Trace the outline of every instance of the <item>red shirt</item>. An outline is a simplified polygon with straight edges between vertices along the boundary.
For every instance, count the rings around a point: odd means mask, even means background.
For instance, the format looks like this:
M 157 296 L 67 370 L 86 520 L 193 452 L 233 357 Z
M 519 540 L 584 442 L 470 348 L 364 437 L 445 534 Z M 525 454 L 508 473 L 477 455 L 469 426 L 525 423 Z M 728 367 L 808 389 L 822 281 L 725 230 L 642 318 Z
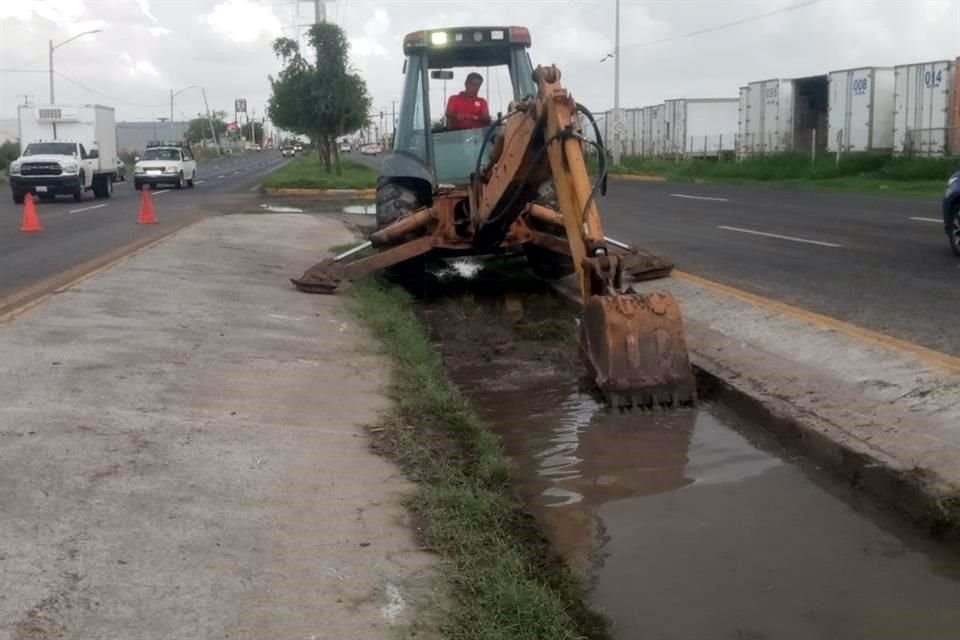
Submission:
M 478 128 L 489 123 L 489 115 L 487 102 L 480 96 L 471 97 L 467 96 L 464 91 L 449 98 L 446 109 L 447 117 L 447 130 Z

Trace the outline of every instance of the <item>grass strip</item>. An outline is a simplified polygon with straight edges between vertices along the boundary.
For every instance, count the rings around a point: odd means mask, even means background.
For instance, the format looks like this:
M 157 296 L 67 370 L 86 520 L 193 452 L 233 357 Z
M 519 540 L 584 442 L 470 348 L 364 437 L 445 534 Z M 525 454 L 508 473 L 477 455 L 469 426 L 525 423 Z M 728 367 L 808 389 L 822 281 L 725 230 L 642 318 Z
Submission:
M 820 154 L 813 163 L 807 154 L 784 153 L 746 158 L 738 162 L 733 160 L 697 159 L 675 161 L 624 155 L 619 166 L 611 167 L 610 173 L 660 176 L 672 181 L 700 181 L 717 183 L 761 184 L 793 188 L 860 192 L 885 195 L 914 196 L 929 198 L 942 195 L 948 178 L 960 168 L 960 158 L 942 158 L 892 157 L 884 154 L 856 153 L 842 155 L 838 164 L 834 154 Z M 597 159 L 591 158 L 591 167 L 595 168 Z
M 409 505 L 418 518 L 423 541 L 443 558 L 443 566 L 452 591 L 452 602 L 443 631 L 446 637 L 457 640 L 599 640 L 608 638 L 607 622 L 584 604 L 584 586 L 548 546 L 532 517 L 524 509 L 511 486 L 512 466 L 501 450 L 497 437 L 487 429 L 445 374 L 442 359 L 416 315 L 412 298 L 403 290 L 372 277 L 355 283 L 350 290 L 354 309 L 381 342 L 397 366 L 393 384 L 397 410 L 384 428 L 376 433 L 376 446 L 400 465 L 419 486 Z
M 377 172 L 370 167 L 342 158 L 341 163 L 342 175 L 337 176 L 335 172 L 328 173 L 317 156 L 311 155 L 300 157 L 282 167 L 263 180 L 262 186 L 268 188 L 344 189 L 362 189 L 376 187 Z

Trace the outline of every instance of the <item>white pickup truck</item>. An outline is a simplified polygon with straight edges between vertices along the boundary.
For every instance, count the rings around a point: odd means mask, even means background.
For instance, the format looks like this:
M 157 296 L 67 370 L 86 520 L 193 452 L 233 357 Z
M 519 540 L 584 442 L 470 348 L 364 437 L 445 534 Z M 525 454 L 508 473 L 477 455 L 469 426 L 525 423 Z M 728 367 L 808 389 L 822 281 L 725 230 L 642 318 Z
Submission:
M 110 198 L 118 171 L 116 149 L 116 128 L 113 108 L 99 105 L 64 106 L 56 105 L 21 105 L 18 110 L 21 150 L 21 156 L 10 164 L 8 175 L 14 203 L 23 203 L 26 193 L 32 193 L 42 199 L 51 199 L 60 194 L 71 195 L 77 201 L 82 200 L 86 191 L 92 191 L 97 198 Z

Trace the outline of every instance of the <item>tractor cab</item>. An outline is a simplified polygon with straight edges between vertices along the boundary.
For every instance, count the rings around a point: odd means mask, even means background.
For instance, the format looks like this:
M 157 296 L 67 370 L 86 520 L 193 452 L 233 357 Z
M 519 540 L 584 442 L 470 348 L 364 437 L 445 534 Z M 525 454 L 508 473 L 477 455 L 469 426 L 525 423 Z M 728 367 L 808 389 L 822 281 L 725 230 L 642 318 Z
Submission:
M 506 113 L 510 102 L 536 95 L 532 64 L 527 51 L 531 43 L 529 31 L 522 27 L 463 27 L 412 32 L 404 38 L 404 83 L 401 107 L 394 138 L 393 156 L 384 163 L 383 178 L 416 181 L 428 180 L 432 191 L 439 185 L 466 185 L 475 169 L 489 126 L 494 126 L 499 113 Z M 476 97 L 466 98 L 467 106 L 481 109 L 484 102 L 492 123 L 471 127 L 461 119 L 451 122 L 446 117 L 447 103 L 463 90 L 469 74 L 479 74 L 484 82 Z M 489 153 L 491 145 L 487 144 L 485 151 Z M 459 104 L 465 103 L 461 94 Z

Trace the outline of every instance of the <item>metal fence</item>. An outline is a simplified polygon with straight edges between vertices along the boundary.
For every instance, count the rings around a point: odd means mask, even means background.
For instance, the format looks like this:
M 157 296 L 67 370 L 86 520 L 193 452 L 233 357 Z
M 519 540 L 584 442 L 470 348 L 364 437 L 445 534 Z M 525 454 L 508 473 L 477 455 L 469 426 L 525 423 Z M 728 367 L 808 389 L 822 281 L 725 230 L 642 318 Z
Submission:
M 902 148 L 895 151 L 904 155 L 915 157 L 939 157 L 960 154 L 960 126 L 955 127 L 925 128 L 908 129 L 905 134 Z

